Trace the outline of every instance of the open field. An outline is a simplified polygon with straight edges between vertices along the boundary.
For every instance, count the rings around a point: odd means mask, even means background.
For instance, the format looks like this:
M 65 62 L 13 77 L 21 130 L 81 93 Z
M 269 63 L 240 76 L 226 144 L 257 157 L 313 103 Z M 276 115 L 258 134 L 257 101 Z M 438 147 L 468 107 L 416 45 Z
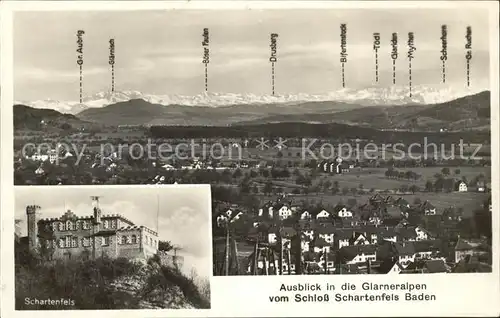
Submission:
M 352 188 L 353 187 L 358 188 L 361 183 L 364 189 L 387 190 L 392 190 L 400 187 L 404 185 L 415 185 L 423 189 L 427 180 L 434 180 L 434 174 L 441 173 L 442 167 L 417 167 L 413 168 L 407 168 L 395 169 L 399 171 L 412 171 L 422 176 L 419 180 L 393 179 L 385 177 L 386 168 L 356 168 L 347 173 L 340 175 L 335 175 L 329 176 L 325 175 L 316 179 L 325 181 L 328 180 L 332 182 L 338 181 L 341 188 L 344 187 Z M 491 170 L 489 167 L 450 167 L 450 176 L 458 180 L 464 177 L 469 181 L 481 174 L 485 176 L 487 180 L 490 180 Z M 460 169 L 460 174 L 455 174 L 455 169 Z

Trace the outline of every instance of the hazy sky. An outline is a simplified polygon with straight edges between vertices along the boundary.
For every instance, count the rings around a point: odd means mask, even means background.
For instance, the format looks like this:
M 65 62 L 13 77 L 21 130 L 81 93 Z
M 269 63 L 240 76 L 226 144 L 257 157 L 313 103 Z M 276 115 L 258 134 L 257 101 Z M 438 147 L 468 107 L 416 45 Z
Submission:
M 183 247 L 177 254 L 185 256 L 185 271 L 189 274 L 191 270 L 190 265 L 194 266 L 198 274 L 206 277 L 210 275 L 212 266 L 211 262 L 210 195 L 209 187 L 197 186 L 184 186 L 180 187 L 166 186 L 159 188 L 143 187 L 139 186 L 125 187 L 118 188 L 86 187 L 15 187 L 15 218 L 23 220 L 19 227 L 22 235 L 26 235 L 26 220 L 25 207 L 29 204 L 36 204 L 42 207 L 38 218 L 60 217 L 66 210 L 71 209 L 75 214 L 83 216 L 92 215 L 92 202 L 90 196 L 101 195 L 100 204 L 103 214 L 120 214 L 138 225 L 144 225 L 155 231 L 157 227 L 158 197 L 160 210 L 159 215 L 159 236 L 161 240 L 170 240 L 173 244 Z
M 387 86 L 391 84 L 390 34 L 398 32 L 400 57 L 397 61 L 397 84 L 407 84 L 408 62 L 406 58 L 408 32 L 414 32 L 416 50 L 413 62 L 413 84 L 439 84 L 441 80 L 441 24 L 448 25 L 448 56 L 447 83 L 465 87 L 465 40 L 466 26 L 472 26 L 473 57 L 471 70 L 473 87 L 487 88 L 489 64 L 488 45 L 488 11 L 466 9 L 414 9 L 372 10 L 350 9 L 312 10 L 270 10 L 196 11 L 192 10 L 115 12 L 16 12 L 14 18 L 14 56 L 15 100 L 29 100 L 41 99 L 78 100 L 79 89 L 78 78 L 76 32 L 80 29 L 84 30 L 84 96 L 110 90 L 109 38 L 115 38 L 116 70 L 116 90 L 136 90 L 150 94 L 172 94 L 195 95 L 204 91 L 204 68 L 202 61 L 202 28 L 210 28 L 209 92 L 271 94 L 270 33 L 278 33 L 278 61 L 276 67 L 276 94 L 299 93 L 320 94 L 338 90 L 341 86 L 340 63 L 340 23 L 347 23 L 347 39 L 348 61 L 346 65 L 346 85 L 351 88 L 361 88 L 374 85 L 374 71 L 373 32 L 381 32 L 382 47 L 379 52 L 380 82 L 376 85 Z

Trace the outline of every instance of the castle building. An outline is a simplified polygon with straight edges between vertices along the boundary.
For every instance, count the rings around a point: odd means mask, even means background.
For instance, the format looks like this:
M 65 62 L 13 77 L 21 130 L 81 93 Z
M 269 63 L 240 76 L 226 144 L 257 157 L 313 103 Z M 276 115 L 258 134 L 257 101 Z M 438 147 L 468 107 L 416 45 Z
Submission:
M 28 238 L 28 245 L 30 250 L 37 250 L 48 259 L 70 259 L 79 258 L 88 259 L 106 256 L 112 258 L 124 257 L 131 259 L 146 259 L 158 253 L 159 244 L 158 233 L 144 226 L 138 226 L 131 221 L 118 214 L 108 215 L 102 215 L 98 202 L 98 197 L 93 197 L 93 213 L 89 216 L 78 216 L 68 209 L 60 218 L 49 218 L 37 220 L 37 212 L 42 207 L 35 205 L 26 206 Z

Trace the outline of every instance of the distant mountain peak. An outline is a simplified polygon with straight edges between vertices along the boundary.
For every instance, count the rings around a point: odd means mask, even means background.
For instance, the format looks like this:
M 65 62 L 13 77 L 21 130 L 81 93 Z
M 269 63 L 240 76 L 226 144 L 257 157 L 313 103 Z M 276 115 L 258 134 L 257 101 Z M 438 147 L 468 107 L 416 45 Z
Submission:
M 421 85 L 412 87 L 411 98 L 409 88 L 405 86 L 375 87 L 369 87 L 362 89 L 341 88 L 335 91 L 323 94 L 315 94 L 299 93 L 295 94 L 259 95 L 251 93 L 242 94 L 238 93 L 203 92 L 196 95 L 160 95 L 146 94 L 132 90 L 101 92 L 85 97 L 82 103 L 71 101 L 59 101 L 51 99 L 29 102 L 24 101 L 16 102 L 36 108 L 49 108 L 64 113 L 77 114 L 88 108 L 101 108 L 105 106 L 131 100 L 140 99 L 153 104 L 191 106 L 224 107 L 238 105 L 256 105 L 281 104 L 285 105 L 309 102 L 318 102 L 331 101 L 355 104 L 363 106 L 373 106 L 437 104 L 480 92 L 482 90 L 462 89 L 455 89 L 451 87 L 434 87 Z

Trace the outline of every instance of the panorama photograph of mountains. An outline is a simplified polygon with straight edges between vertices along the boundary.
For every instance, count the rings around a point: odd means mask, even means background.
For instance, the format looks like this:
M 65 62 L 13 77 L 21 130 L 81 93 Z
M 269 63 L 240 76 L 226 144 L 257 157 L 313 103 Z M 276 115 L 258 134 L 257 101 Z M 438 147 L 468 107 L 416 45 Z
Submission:
M 492 272 L 491 126 L 490 108 L 488 12 L 483 10 L 446 9 L 378 10 L 236 10 L 204 12 L 194 10 L 123 12 L 17 12 L 14 17 L 14 185 L 211 184 L 213 256 L 213 275 L 387 274 Z M 52 36 L 40 39 L 33 28 Z

